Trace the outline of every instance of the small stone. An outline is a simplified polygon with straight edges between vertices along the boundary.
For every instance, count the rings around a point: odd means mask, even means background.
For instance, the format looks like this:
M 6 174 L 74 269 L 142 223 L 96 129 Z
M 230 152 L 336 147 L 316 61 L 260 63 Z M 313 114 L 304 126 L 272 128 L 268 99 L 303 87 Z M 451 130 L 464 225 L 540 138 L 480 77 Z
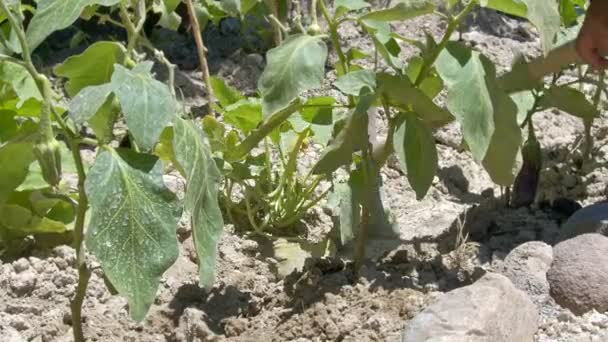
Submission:
M 553 254 L 552 247 L 543 242 L 533 241 L 521 245 L 511 251 L 505 259 L 502 268 L 501 273 L 509 278 L 517 288 L 528 293 L 535 304 L 539 305 L 546 301 L 549 297 L 549 284 L 546 278 L 546 274 L 550 267 L 553 259 Z
M 36 285 L 37 281 L 37 275 L 31 270 L 26 270 L 25 272 L 13 274 L 10 279 L 10 286 L 12 290 L 16 295 L 21 296 L 27 295 L 31 293 L 34 289 Z
M 608 283 L 608 238 L 599 234 L 593 233 L 591 234 L 584 234 L 560 243 L 554 247 L 554 259 L 552 265 L 547 274 L 547 278 L 550 285 L 550 293 L 557 303 L 573 312 L 574 314 L 581 315 L 593 309 L 602 312 L 608 311 L 608 291 L 605 290 Z
M 30 268 L 30 265 L 29 261 L 25 258 L 21 258 L 19 259 L 13 263 L 13 267 L 16 273 L 20 273 Z

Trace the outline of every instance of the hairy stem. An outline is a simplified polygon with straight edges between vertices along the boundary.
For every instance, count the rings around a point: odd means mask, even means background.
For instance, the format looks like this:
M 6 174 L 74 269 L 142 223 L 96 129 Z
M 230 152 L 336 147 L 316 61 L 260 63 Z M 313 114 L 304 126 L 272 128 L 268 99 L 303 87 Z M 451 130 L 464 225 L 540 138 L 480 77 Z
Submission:
M 127 50 L 128 55 L 131 56 L 135 48 L 144 25 L 146 19 L 146 15 L 145 0 L 139 0 L 137 3 L 136 15 L 137 24 L 134 24 L 130 16 L 126 6 L 122 1 L 120 7 L 120 16 L 128 35 Z
M 214 96 L 213 90 L 211 85 L 210 74 L 206 54 L 207 49 L 205 47 L 202 35 L 201 30 L 192 0 L 186 0 L 186 3 L 191 24 L 192 33 L 194 38 L 197 49 L 199 64 L 207 92 L 208 110 L 208 115 L 212 115 L 212 107 Z

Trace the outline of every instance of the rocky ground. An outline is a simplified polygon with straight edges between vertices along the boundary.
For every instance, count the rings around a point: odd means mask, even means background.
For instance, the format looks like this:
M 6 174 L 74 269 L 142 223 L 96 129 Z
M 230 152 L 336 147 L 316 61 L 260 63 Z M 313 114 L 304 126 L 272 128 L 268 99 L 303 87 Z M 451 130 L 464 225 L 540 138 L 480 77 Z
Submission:
M 275 273 L 276 262 L 262 253 L 261 242 L 234 233 L 229 224 L 220 243 L 217 280 L 210 292 L 198 288 L 192 241 L 186 226 L 180 233 L 182 242 L 179 260 L 163 277 L 156 302 L 143 324 L 129 320 L 125 300 L 108 292 L 97 268 L 91 280 L 84 308 L 84 328 L 90 341 L 401 341 L 422 341 L 433 336 L 448 341 L 608 341 L 608 303 L 607 278 L 608 239 L 598 235 L 582 235 L 562 242 L 562 225 L 579 206 L 605 200 L 608 153 L 605 117 L 597 120 L 592 133 L 596 141 L 592 162 L 582 165 L 579 138 L 583 131 L 580 121 L 553 110 L 534 117 L 545 160 L 537 206 L 517 210 L 505 208 L 499 190 L 469 154 L 460 151 L 459 129 L 455 124 L 436 132 L 441 169 L 426 199 L 416 202 L 414 193 L 397 167 L 389 165 L 381 171 L 385 187 L 384 202 L 396 217 L 401 238 L 389 241 L 370 241 L 370 258 L 364 266 L 361 279 L 354 279 L 351 265 L 338 259 L 310 261 L 303 270 L 280 280 Z M 71 341 L 71 317 L 68 303 L 77 281 L 72 248 L 62 246 L 47 250 L 35 250 L 28 256 L 14 260 L 0 260 L 0 340 L 8 342 Z M 538 38 L 529 25 L 485 11 L 472 18 L 462 33 L 462 39 L 478 47 L 504 71 L 517 51 L 538 55 Z M 212 71 L 247 93 L 253 91 L 264 62 L 262 55 L 231 51 L 229 57 L 212 59 Z M 186 104 L 195 110 L 204 105 L 199 74 L 184 69 L 177 74 L 176 85 L 184 92 Z M 412 37 L 423 37 L 422 27 L 438 38 L 445 27 L 436 16 L 427 16 L 394 26 L 399 33 Z M 186 37 L 172 39 L 179 52 L 180 66 L 196 66 L 196 54 Z M 368 50 L 372 46 L 355 27 L 345 27 L 342 33 L 349 45 Z M 308 224 L 323 232 L 329 230 L 327 211 L 319 207 Z M 183 191 L 183 181 L 171 173 L 164 178 L 173 191 Z M 404 47 L 404 58 L 416 52 L 410 47 Z M 335 95 L 327 86 L 323 93 Z M 595 226 L 586 231 L 598 231 Z

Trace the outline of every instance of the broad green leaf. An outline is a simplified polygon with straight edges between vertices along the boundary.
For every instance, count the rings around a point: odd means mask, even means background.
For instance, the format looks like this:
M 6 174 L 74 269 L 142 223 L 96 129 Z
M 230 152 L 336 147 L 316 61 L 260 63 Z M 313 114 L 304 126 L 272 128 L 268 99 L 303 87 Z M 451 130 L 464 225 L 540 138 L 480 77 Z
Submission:
M 442 80 L 435 72 L 431 72 L 419 85 L 419 89 L 423 91 L 428 97 L 432 99 L 436 97 L 442 90 L 444 85 Z M 424 62 L 422 58 L 417 56 L 410 59 L 405 71 L 409 78 L 412 83 L 416 81 L 421 71 Z
M 1 235 L 7 234 L 13 237 L 24 237 L 31 234 L 54 233 L 63 233 L 68 229 L 63 222 L 56 221 L 48 218 L 35 215 L 28 209 L 14 204 L 0 205 L 0 229 L 8 230 Z
M 363 88 L 360 94 L 359 99 L 356 107 L 346 120 L 343 128 L 338 132 L 333 140 L 330 144 L 323 152 L 320 158 L 313 168 L 313 174 L 329 174 L 341 166 L 350 164 L 352 159 L 352 153 L 367 147 L 369 142 L 367 127 L 368 125 L 368 110 L 377 96 L 367 88 Z
M 374 34 L 373 33 L 371 37 L 375 47 L 380 55 L 386 61 L 388 65 L 396 69 L 400 70 L 403 64 L 399 58 L 399 56 L 401 49 L 399 45 L 395 39 L 388 36 Z
M 566 86 L 553 86 L 544 93 L 539 102 L 539 106 L 546 108 L 556 108 L 571 115 L 587 120 L 591 120 L 599 116 L 599 111 L 589 102 L 584 94 L 574 88 Z
M 321 37 L 302 34 L 296 34 L 287 38 L 282 45 L 269 51 L 267 55 L 267 65 L 258 82 L 258 87 L 263 98 L 263 115 L 267 117 L 285 107 L 304 91 L 312 89 L 320 86 L 325 74 L 325 64 L 327 57 L 327 47 Z
M 113 89 L 113 85 L 109 83 L 96 86 L 88 86 L 82 89 L 72 100 L 69 106 L 69 111 L 70 117 L 75 123 L 80 125 L 86 122 L 95 115 L 106 101 Z
M 226 107 L 244 99 L 244 98 L 237 89 L 227 85 L 221 78 L 216 77 L 212 76 L 210 79 L 212 90 L 213 88 L 214 95 L 220 103 L 222 107 Z
M 527 6 L 527 19 L 538 29 L 543 50 L 546 55 L 553 47 L 556 35 L 559 31 L 561 22 L 557 0 L 537 1 L 539 0 L 523 0 Z
M 494 118 L 498 115 L 511 116 L 515 117 L 517 109 L 513 102 L 498 85 L 494 66 L 486 57 L 477 52 L 455 44 L 449 44 L 444 52 L 443 57 L 438 60 L 438 71 L 449 86 L 447 101 L 447 107 L 461 125 L 464 137 L 476 161 L 482 161 L 485 157 L 494 134 L 495 126 Z
M 522 92 L 517 92 L 509 95 L 517 107 L 517 121 L 520 126 L 524 122 L 528 115 L 529 111 L 533 109 L 535 100 L 533 93 L 530 91 L 520 91 Z
M 435 6 L 431 1 L 423 0 L 399 0 L 396 5 L 388 9 L 382 9 L 368 13 L 360 17 L 360 20 L 364 22 L 368 20 L 387 21 L 385 22 L 394 21 L 403 21 L 423 15 L 433 13 Z
M 359 71 L 354 71 L 338 77 L 335 83 L 335 85 L 339 90 L 345 94 L 355 96 L 359 94 L 362 88 L 367 87 L 371 89 L 376 89 L 376 76 L 374 72 L 370 70 L 361 70 Z
M 19 126 L 17 121 L 15 117 L 17 114 L 16 112 L 8 110 L 0 110 L 0 143 L 5 142 L 9 140 L 17 134 L 19 130 Z
M 422 90 L 415 88 L 408 78 L 404 76 L 397 76 L 384 73 L 377 74 L 377 82 L 380 94 L 386 98 L 390 104 L 399 108 L 405 111 L 409 111 L 410 107 L 419 117 L 432 127 L 440 127 L 453 120 L 453 116 L 448 112 L 437 106 Z
M 126 151 L 120 155 L 116 150 L 105 150 L 99 154 L 88 175 L 86 182 L 86 188 L 91 207 L 91 217 L 86 236 L 86 243 L 88 248 L 100 262 L 106 276 L 121 295 L 127 298 L 131 317 L 137 321 L 142 321 L 154 301 L 161 275 L 177 260 L 178 252 L 176 210 L 175 196 L 165 187 L 162 177 L 162 163 L 153 156 Z
M 226 129 L 225 124 L 221 123 L 211 116 L 205 116 L 202 120 L 202 127 L 208 140 L 213 152 L 221 151 L 221 152 L 225 151 L 226 147 Z
M 262 106 L 259 101 L 253 100 L 241 100 L 227 107 L 223 115 L 226 122 L 234 126 L 245 134 L 256 128 L 262 120 Z
M 4 201 L 10 193 L 14 190 L 26 179 L 30 165 L 35 159 L 33 153 L 33 144 L 25 142 L 23 143 L 9 143 L 5 144 L 0 147 L 0 165 L 2 165 L 2 177 L 0 177 L 0 204 Z
M 396 131 L 393 144 L 403 171 L 407 176 L 409 182 L 416 193 L 417 200 L 423 199 L 431 186 L 434 178 L 436 174 L 438 162 L 435 141 L 430 127 L 420 120 L 414 115 L 408 114 L 404 122 Z
M 14 92 L 19 100 L 16 105 L 17 108 L 21 108 L 27 100 L 34 99 L 38 101 L 43 100 L 35 81 L 25 67 L 11 62 L 4 62 L 0 64 L 0 85 L 7 84 Z
M 111 6 L 117 4 L 121 0 L 39 0 L 36 12 L 29 24 L 26 33 L 29 46 L 33 50 L 49 36 L 53 32 L 66 28 L 76 21 L 84 9 L 88 6 L 95 4 L 106 6 Z
M 314 135 L 311 139 L 325 147 L 331 138 L 334 123 L 333 110 L 332 106 L 334 105 L 336 100 L 331 97 L 316 97 L 307 100 L 305 104 L 307 106 L 301 110 L 299 116 L 292 116 L 287 120 L 294 126 L 294 130 L 299 133 L 308 128 L 310 128 Z
M 174 127 L 175 133 L 173 143 L 175 156 L 181 171 L 187 182 L 184 204 L 186 209 L 192 216 L 191 220 L 195 247 L 199 261 L 199 279 L 202 286 L 209 287 L 213 285 L 215 270 L 217 247 L 224 225 L 222 214 L 218 201 L 219 189 L 222 182 L 222 177 L 213 158 L 210 150 L 204 141 L 203 131 L 196 127 L 193 123 L 177 118 Z
M 111 94 L 106 101 L 90 119 L 89 117 L 88 123 L 89 127 L 93 130 L 98 141 L 105 144 L 110 143 L 113 137 L 113 130 L 114 124 L 118 117 L 119 111 L 115 96 Z
M 508 14 L 521 17 L 523 18 L 527 18 L 528 9 L 526 3 L 521 0 L 481 0 L 480 3 L 481 6 L 489 8 Z
M 158 22 L 158 25 L 165 28 L 176 31 L 179 27 L 182 18 L 178 14 L 174 12 L 176 8 L 180 1 L 172 0 L 167 1 L 161 0 L 155 0 L 152 6 L 153 11 L 161 15 L 161 17 Z
M 177 106 L 168 86 L 152 77 L 149 72 L 152 62 L 139 63 L 132 71 L 117 64 L 111 80 L 113 91 L 119 101 L 128 127 L 139 147 L 146 151 L 151 150 L 156 143 L 165 126 L 170 123 L 177 110 Z
M 369 57 L 370 55 L 356 48 L 350 48 L 345 54 L 348 60 L 351 61 L 362 59 Z
M 340 17 L 350 11 L 357 11 L 365 8 L 370 7 L 370 4 L 363 0 L 336 0 L 334 6 L 336 8 L 334 17 L 336 18 Z
M 86 49 L 82 54 L 69 57 L 61 64 L 54 68 L 54 73 L 58 76 L 68 78 L 65 88 L 70 97 L 74 97 L 79 91 L 88 86 L 101 85 L 109 82 L 115 69 L 114 64 L 123 64 L 126 54 L 126 49 L 119 43 L 106 41 L 102 41 L 93 44 Z
M 581 9 L 585 8 L 586 0 L 559 0 L 559 8 L 562 24 L 566 26 L 570 26 L 576 24 L 579 16 L 576 6 L 577 6 Z
M 497 105 L 498 110 L 494 112 L 494 118 L 495 129 L 485 157 L 482 163 L 494 183 L 503 186 L 511 186 L 515 178 L 515 167 L 518 153 L 521 147 L 522 141 L 522 133 L 517 121 L 517 110 L 516 106 L 510 98 L 501 94 L 497 97 L 501 103 Z

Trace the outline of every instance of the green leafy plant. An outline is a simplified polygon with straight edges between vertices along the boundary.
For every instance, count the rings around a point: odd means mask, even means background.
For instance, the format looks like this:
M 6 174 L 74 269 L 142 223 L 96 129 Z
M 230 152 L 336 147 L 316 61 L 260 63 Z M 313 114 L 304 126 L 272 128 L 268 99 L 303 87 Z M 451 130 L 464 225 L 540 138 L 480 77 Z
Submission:
M 84 341 L 81 309 L 91 271 L 87 259 L 87 251 L 97 258 L 109 283 L 129 301 L 129 312 L 135 320 L 142 320 L 153 302 L 161 275 L 177 258 L 177 221 L 183 209 L 191 216 L 192 229 L 200 263 L 200 284 L 207 287 L 213 282 L 216 244 L 224 225 L 217 199 L 221 178 L 199 126 L 181 118 L 170 75 L 168 85 L 156 80 L 152 72 L 153 63 L 138 51 L 144 47 L 172 72 L 173 67 L 160 52 L 154 49 L 142 32 L 146 14 L 144 1 L 129 2 L 116 0 L 65 1 L 41 0 L 28 26 L 24 28 L 21 3 L 1 0 L 1 12 L 10 26 L 10 36 L 14 35 L 18 41 L 17 45 L 2 37 L 3 46 L 10 50 L 0 56 L 3 112 L 1 156 L 14 167 L 2 188 L 2 239 L 14 238 L 21 234 L 64 232 L 70 224 L 73 229 L 73 245 L 77 252 L 78 284 L 72 303 L 73 330 L 75 341 Z M 67 27 L 91 6 L 106 6 L 110 13 L 118 13 L 128 34 L 127 44 L 105 41 L 95 43 L 80 55 L 70 57 L 54 69 L 55 74 L 66 79 L 65 90 L 71 99 L 68 108 L 58 106 L 59 97 L 47 77 L 38 71 L 31 58 L 31 53 L 50 33 Z M 170 142 L 172 163 L 186 178 L 188 185 L 184 200 L 180 201 L 163 183 L 164 166 L 160 158 L 159 142 L 164 133 L 172 135 Z M 112 148 L 114 125 L 117 120 L 125 120 L 133 148 Z M 83 145 L 95 147 L 98 155 L 90 167 L 84 164 L 80 150 Z M 74 170 L 78 179 L 75 194 L 62 176 Z M 95 139 L 81 134 L 83 125 L 95 132 Z
M 283 15 L 291 3 L 268 2 L 280 37 L 275 48 L 268 52 L 266 67 L 258 83 L 259 96 L 247 98 L 217 78 L 208 77 L 208 88 L 219 102 L 209 104 L 222 118 L 207 115 L 201 124 L 185 119 L 174 92 L 173 65 L 149 41 L 144 29 L 150 11 L 162 14 L 158 24 L 175 28 L 178 1 L 110 0 L 39 0 L 34 8 L 12 0 L 0 0 L 0 160 L 4 173 L 0 185 L 0 243 L 33 235 L 43 241 L 51 236 L 67 236 L 76 250 L 79 281 L 71 306 L 75 341 L 84 341 L 81 309 L 91 271 L 87 255 L 96 257 L 109 283 L 128 300 L 131 318 L 142 321 L 153 302 L 160 277 L 177 259 L 176 223 L 184 210 L 190 216 L 194 243 L 199 258 L 199 284 L 209 286 L 213 283 L 217 245 L 224 222 L 220 203 L 231 221 L 250 225 L 256 233 L 276 236 L 275 252 L 285 260 L 279 267 L 284 275 L 302 264 L 302 258 L 333 253 L 333 243 L 329 237 L 319 244 L 307 242 L 289 229 L 326 196 L 337 210 L 340 223 L 337 242 L 342 245 L 355 241 L 355 265 L 363 265 L 367 238 L 374 236 L 394 237 L 395 224 L 382 202 L 380 169 L 394 153 L 419 200 L 427 194 L 437 171 L 438 158 L 433 131 L 455 120 L 460 124 L 467 148 L 499 186 L 514 186 L 513 205 L 530 204 L 540 168 L 540 147 L 534 136 L 533 113 L 553 107 L 584 119 L 588 144 L 585 155 L 591 150 L 589 129 L 602 104 L 603 74 L 597 77 L 587 70 L 564 82 L 565 67 L 580 63 L 566 30 L 560 34 L 560 25 L 571 26 L 577 21 L 575 0 L 539 4 L 531 0 L 495 0 L 447 1 L 444 12 L 425 0 L 400 1 L 387 8 L 373 9 L 365 1 L 351 0 L 337 1 L 332 14 L 323 0 L 312 1 L 310 22 L 305 29 L 300 17 L 293 18 L 295 29 L 285 27 Z M 539 29 L 544 55 L 531 61 L 517 60 L 510 71 L 499 76 L 493 63 L 479 51 L 450 39 L 461 23 L 479 5 L 528 19 Z M 50 34 L 72 25 L 76 19 L 96 17 L 125 29 L 127 42 L 99 41 L 89 46 L 82 54 L 71 56 L 52 70 L 63 81 L 61 89 L 54 89 L 50 81 L 32 61 L 32 53 Z M 429 33 L 422 42 L 393 33 L 389 23 L 434 13 L 448 22 L 443 37 L 437 42 Z M 202 20 L 233 13 L 244 15 L 260 3 L 223 1 L 190 6 L 190 16 Z M 348 22 L 360 27 L 374 46 L 373 54 L 343 49 L 339 27 Z M 337 56 L 335 88 L 344 95 L 345 101 L 313 94 L 324 82 L 329 42 Z M 187 180 L 185 196 L 180 200 L 163 184 L 163 172 L 172 166 Z M 324 147 L 320 157 L 302 173 L 301 157 L 312 143 Z M 129 147 L 117 147 L 114 124 L 120 120 L 126 124 Z M 154 78 L 152 56 L 169 71 L 167 84 Z M 377 138 L 373 124 L 377 113 L 388 123 L 386 136 Z M 404 63 L 399 43 L 413 44 L 420 52 Z M 81 148 L 95 148 L 96 158 L 89 166 L 82 159 Z M 589 95 L 572 86 L 590 83 L 595 90 Z M 317 8 L 327 24 L 326 35 L 317 23 Z M 448 91 L 444 108 L 435 101 L 442 90 Z M 361 60 L 372 57 L 374 68 L 365 68 Z M 64 90 L 69 106 L 60 105 Z M 347 174 L 346 181 L 339 181 L 338 173 Z M 77 183 L 69 180 L 68 174 L 76 175 Z M 26 25 L 25 13 L 34 14 Z M 522 154 L 523 167 L 516 162 Z

